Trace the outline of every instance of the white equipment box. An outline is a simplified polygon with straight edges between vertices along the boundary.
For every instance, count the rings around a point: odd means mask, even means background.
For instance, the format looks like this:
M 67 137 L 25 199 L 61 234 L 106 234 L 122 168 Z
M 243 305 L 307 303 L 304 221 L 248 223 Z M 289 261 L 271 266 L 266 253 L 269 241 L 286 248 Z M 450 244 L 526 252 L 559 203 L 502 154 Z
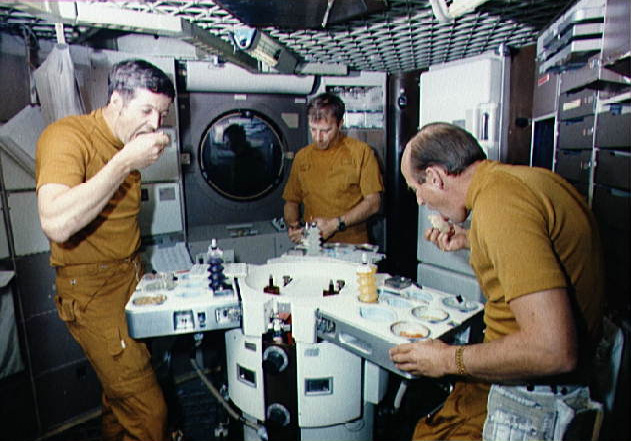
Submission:
M 136 338 L 198 332 L 241 327 L 245 336 L 260 337 L 268 332 L 275 310 L 291 314 L 291 331 L 295 342 L 316 343 L 319 339 L 328 341 L 399 375 L 410 378 L 410 374 L 398 370 L 390 360 L 387 350 L 396 344 L 428 338 L 448 339 L 468 328 L 469 322 L 483 310 L 481 303 L 432 289 L 423 289 L 403 279 L 377 273 L 378 303 L 365 303 L 358 300 L 357 263 L 322 257 L 299 256 L 293 261 L 287 258 L 275 259 L 264 265 L 226 264 L 225 277 L 234 289 L 215 292 L 209 287 L 208 264 L 195 264 L 190 271 L 145 275 L 126 307 L 130 336 Z M 270 282 L 277 286 L 278 295 L 265 292 Z M 335 289 L 333 295 L 328 291 L 332 285 Z

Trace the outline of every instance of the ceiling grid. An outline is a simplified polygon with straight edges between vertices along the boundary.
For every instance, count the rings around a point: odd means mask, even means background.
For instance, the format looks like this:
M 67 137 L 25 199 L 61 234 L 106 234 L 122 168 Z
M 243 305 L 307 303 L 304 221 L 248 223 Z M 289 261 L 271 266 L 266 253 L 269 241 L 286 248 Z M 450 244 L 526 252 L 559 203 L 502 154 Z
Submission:
M 432 65 L 471 56 L 494 49 L 501 45 L 517 47 L 535 44 L 538 33 L 573 2 L 566 0 L 489 0 L 473 12 L 457 18 L 452 23 L 441 23 L 434 17 L 429 0 L 386 0 L 387 8 L 381 12 L 335 24 L 328 24 L 326 28 L 293 30 L 268 25 L 261 29 L 306 62 L 344 64 L 353 70 L 380 71 L 394 73 L 425 69 Z M 168 15 L 186 19 L 231 44 L 235 28 L 244 24 L 212 0 L 130 1 L 106 2 L 95 0 L 83 0 L 87 3 L 105 3 L 121 9 Z M 38 39 L 55 39 L 54 24 L 35 17 L 0 2 L 0 31 L 23 35 L 25 30 Z M 95 30 L 87 26 L 65 26 L 67 42 L 83 42 L 95 35 Z M 287 2 L 308 0 L 286 0 Z

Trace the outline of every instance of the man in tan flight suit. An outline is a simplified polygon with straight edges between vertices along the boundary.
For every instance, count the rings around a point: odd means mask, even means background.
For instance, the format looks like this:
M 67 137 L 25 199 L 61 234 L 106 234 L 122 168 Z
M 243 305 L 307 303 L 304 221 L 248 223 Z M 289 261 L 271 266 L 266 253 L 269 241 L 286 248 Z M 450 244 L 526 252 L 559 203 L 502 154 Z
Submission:
M 339 97 L 331 93 L 323 93 L 311 100 L 307 108 L 308 120 L 313 143 L 298 151 L 294 159 L 290 175 L 282 196 L 285 200 L 284 215 L 290 239 L 296 243 L 300 242 L 303 232 L 301 225 L 300 207 L 302 203 L 304 210 L 303 219 L 307 222 L 315 222 L 320 230 L 323 240 L 331 242 L 340 242 L 361 244 L 369 241 L 366 221 L 380 209 L 383 186 L 379 165 L 374 152 L 371 147 L 360 141 L 344 135 L 341 131 L 345 109 L 345 105 Z
M 59 315 L 82 348 L 95 370 L 103 388 L 102 403 L 102 440 L 162 441 L 166 439 L 167 411 L 162 391 L 151 366 L 149 353 L 145 345 L 130 338 L 125 318 L 124 308 L 142 274 L 138 254 L 140 235 L 137 217 L 140 206 L 140 170 L 156 162 L 170 138 L 158 130 L 175 96 L 174 83 L 160 70 L 144 60 L 129 60 L 116 64 L 110 73 L 107 105 L 86 115 L 66 117 L 48 126 L 38 141 L 36 157 L 36 176 L 39 214 L 42 229 L 51 242 L 51 263 L 56 271 L 56 304 Z

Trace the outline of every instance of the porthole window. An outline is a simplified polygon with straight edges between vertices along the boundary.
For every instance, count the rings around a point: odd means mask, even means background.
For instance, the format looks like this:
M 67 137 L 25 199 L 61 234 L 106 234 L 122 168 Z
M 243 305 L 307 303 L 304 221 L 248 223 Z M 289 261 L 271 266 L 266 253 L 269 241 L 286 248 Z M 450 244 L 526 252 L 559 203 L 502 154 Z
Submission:
M 207 183 L 215 190 L 228 199 L 247 201 L 260 198 L 274 189 L 282 181 L 284 144 L 275 125 L 263 115 L 253 110 L 239 110 L 222 115 L 210 124 L 201 140 L 198 156 L 202 175 Z

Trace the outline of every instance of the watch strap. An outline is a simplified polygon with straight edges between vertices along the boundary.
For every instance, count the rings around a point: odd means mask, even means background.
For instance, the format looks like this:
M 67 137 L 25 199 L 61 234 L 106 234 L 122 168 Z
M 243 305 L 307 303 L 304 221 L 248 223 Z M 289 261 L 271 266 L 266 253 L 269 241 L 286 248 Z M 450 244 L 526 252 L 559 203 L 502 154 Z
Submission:
M 346 230 L 347 227 L 345 222 L 343 221 L 341 217 L 338 217 L 338 231 L 342 231 Z

